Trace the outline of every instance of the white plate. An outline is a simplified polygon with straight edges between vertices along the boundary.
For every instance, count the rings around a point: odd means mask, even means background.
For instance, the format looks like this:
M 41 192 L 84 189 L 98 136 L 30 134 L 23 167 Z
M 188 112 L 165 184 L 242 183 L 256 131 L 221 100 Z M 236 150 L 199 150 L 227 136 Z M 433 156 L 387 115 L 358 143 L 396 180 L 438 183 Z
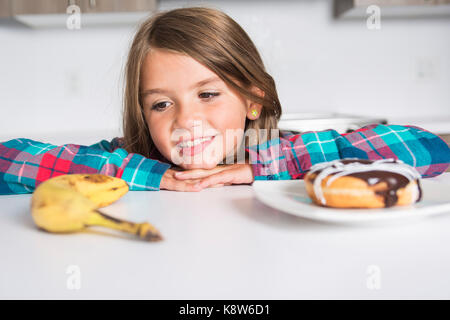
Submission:
M 421 183 L 423 193 L 423 197 L 421 201 L 413 205 L 407 206 L 396 206 L 388 208 L 376 209 L 345 209 L 321 207 L 312 203 L 306 191 L 304 184 L 304 180 L 274 180 L 264 181 L 258 180 L 254 181 L 252 185 L 257 198 L 266 205 L 284 212 L 305 218 L 329 222 L 348 223 L 355 223 L 392 221 L 400 221 L 444 213 L 450 213 L 450 185 L 434 181 L 428 181 L 422 178 Z

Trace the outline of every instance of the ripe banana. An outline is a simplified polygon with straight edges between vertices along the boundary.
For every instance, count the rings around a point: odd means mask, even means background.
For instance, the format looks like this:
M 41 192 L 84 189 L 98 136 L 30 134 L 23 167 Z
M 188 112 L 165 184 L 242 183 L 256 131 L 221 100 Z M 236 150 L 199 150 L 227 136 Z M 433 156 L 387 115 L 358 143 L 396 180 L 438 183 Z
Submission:
M 121 198 L 129 190 L 128 186 L 124 180 L 117 178 L 101 174 L 70 174 L 68 175 L 61 175 L 50 179 L 52 184 L 56 184 L 62 186 L 72 189 L 80 193 L 95 203 L 99 208 L 107 206 Z
M 115 218 L 102 213 L 98 209 L 114 202 L 128 192 L 128 186 L 124 180 L 101 174 L 68 174 L 46 180 L 37 187 L 32 195 L 31 206 L 32 217 L 37 226 L 49 232 L 73 232 L 82 230 L 86 227 L 93 226 L 102 226 L 138 235 L 142 239 L 149 241 L 155 241 L 163 239 L 158 230 L 149 223 L 134 223 Z

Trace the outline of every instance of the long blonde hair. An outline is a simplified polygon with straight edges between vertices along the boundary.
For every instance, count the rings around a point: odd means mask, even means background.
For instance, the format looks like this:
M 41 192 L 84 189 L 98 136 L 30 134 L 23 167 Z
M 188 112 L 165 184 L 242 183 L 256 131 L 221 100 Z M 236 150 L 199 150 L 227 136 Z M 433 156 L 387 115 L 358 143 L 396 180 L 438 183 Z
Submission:
M 151 48 L 167 49 L 179 53 L 188 55 L 213 71 L 227 84 L 252 101 L 262 104 L 262 109 L 259 118 L 255 120 L 246 119 L 244 130 L 251 129 L 266 129 L 269 133 L 267 137 L 271 139 L 271 129 L 277 129 L 277 124 L 281 115 L 281 107 L 273 78 L 266 72 L 263 62 L 254 44 L 244 30 L 234 20 L 224 13 L 215 9 L 203 7 L 191 7 L 171 10 L 157 13 L 142 23 L 134 37 L 129 53 L 125 71 L 123 122 L 124 148 L 129 152 L 138 153 L 148 157 L 156 151 L 143 112 L 140 96 L 139 79 L 144 58 Z M 264 92 L 264 97 L 257 96 L 250 90 L 250 86 L 255 86 Z M 238 85 L 233 79 L 238 80 L 243 86 Z

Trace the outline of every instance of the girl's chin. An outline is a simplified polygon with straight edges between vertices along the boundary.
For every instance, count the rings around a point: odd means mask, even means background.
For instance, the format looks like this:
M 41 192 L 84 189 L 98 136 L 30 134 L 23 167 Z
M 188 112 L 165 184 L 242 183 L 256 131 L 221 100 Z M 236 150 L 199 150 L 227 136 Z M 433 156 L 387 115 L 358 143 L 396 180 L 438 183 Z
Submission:
M 216 167 L 217 165 L 217 163 L 215 162 L 211 163 L 205 162 L 201 162 L 203 163 L 187 164 L 182 163 L 178 165 L 180 167 L 187 170 L 196 169 L 211 169 Z
M 179 156 L 174 159 L 175 158 L 168 158 L 170 159 L 172 163 L 181 168 L 186 169 L 208 169 L 216 167 L 219 162 L 219 160 L 218 160 L 213 157 L 208 157 L 208 158 L 199 156 L 189 157 L 190 156 L 181 157 Z

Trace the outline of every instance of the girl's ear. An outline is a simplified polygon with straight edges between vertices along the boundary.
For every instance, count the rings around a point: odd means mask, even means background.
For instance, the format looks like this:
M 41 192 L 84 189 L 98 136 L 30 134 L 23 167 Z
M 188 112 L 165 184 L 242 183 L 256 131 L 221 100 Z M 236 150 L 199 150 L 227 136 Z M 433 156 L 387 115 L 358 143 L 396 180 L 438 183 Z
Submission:
M 247 118 L 251 120 L 255 120 L 259 118 L 261 113 L 262 108 L 262 104 L 260 104 L 248 99 L 247 102 Z M 265 93 L 260 89 L 254 86 L 253 86 L 251 90 L 252 92 L 262 98 L 264 97 Z

